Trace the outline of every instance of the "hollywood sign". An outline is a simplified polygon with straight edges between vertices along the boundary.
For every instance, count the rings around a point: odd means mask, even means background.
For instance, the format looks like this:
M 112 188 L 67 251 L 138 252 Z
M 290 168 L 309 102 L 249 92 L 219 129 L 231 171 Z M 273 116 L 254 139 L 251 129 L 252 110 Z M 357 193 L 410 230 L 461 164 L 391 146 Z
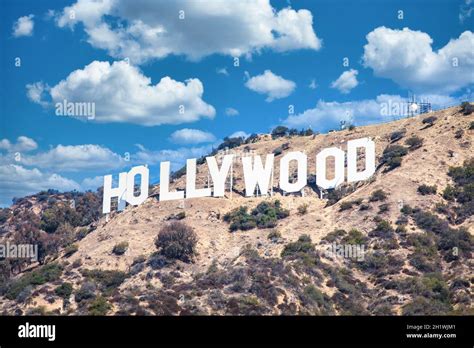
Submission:
M 350 182 L 362 181 L 371 177 L 375 171 L 375 144 L 369 137 L 347 141 L 347 153 L 337 147 L 333 147 L 324 149 L 316 155 L 316 185 L 322 189 L 335 189 L 346 180 Z M 186 165 L 186 186 L 185 190 L 170 191 L 170 161 L 160 162 L 160 184 L 159 201 L 178 200 L 186 198 L 211 197 L 223 197 L 225 193 L 225 188 L 229 172 L 232 178 L 233 154 L 228 154 L 222 157 L 220 168 L 214 155 L 206 158 L 209 174 L 212 181 L 212 187 L 196 188 L 196 159 L 188 159 Z M 112 175 L 104 175 L 103 204 L 103 214 L 109 213 L 111 209 L 111 201 L 115 196 L 118 200 L 118 211 L 124 210 L 126 204 L 138 205 L 144 202 L 148 196 L 149 182 L 149 169 L 144 165 L 133 167 L 130 171 L 119 173 L 118 187 L 112 187 Z M 274 154 L 267 154 L 263 165 L 261 156 L 248 156 L 242 157 L 242 163 L 246 197 L 254 196 L 257 187 L 262 195 L 267 195 L 269 190 L 273 183 Z M 307 155 L 299 151 L 286 153 L 280 160 L 279 188 L 286 193 L 300 192 L 307 184 Z M 365 149 L 365 169 L 359 172 L 357 168 L 358 149 Z M 327 178 L 327 160 L 330 156 L 334 158 L 334 176 L 331 180 Z M 292 161 L 296 161 L 297 169 L 297 179 L 291 183 L 289 168 Z M 139 194 L 135 196 L 135 178 L 140 175 L 140 187 Z M 345 175 L 346 157 L 347 159 L 347 176 Z M 232 185 L 228 190 L 232 191 Z

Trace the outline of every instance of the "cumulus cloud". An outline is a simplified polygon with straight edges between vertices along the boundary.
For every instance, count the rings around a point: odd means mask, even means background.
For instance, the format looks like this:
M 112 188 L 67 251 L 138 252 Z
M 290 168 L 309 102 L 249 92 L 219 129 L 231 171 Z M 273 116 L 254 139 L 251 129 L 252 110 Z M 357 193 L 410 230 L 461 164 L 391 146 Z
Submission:
M 292 80 L 287 80 L 280 76 L 275 74 L 269 70 L 265 70 L 263 74 L 252 77 L 245 83 L 245 86 L 251 90 L 261 94 L 267 94 L 266 102 L 271 102 L 276 99 L 284 98 L 288 96 L 293 92 L 297 85 Z
M 350 70 L 344 72 L 340 75 L 338 79 L 332 82 L 331 87 L 332 88 L 338 89 L 341 93 L 346 94 L 348 94 L 352 89 L 356 87 L 359 83 L 357 79 L 358 71 L 354 69 L 350 69 Z
M 310 85 L 309 83 L 308 88 L 312 89 L 316 89 L 317 88 L 317 84 L 315 79 L 313 79 L 310 81 Z
M 159 1 L 141 0 L 134 1 L 120 0 L 79 0 L 72 5 L 66 7 L 56 16 L 56 22 L 59 27 L 73 28 L 81 22 L 87 35 L 87 41 L 94 47 L 106 50 L 108 54 L 116 58 L 128 58 L 135 64 L 170 55 L 183 55 L 194 61 L 215 53 L 234 56 L 250 55 L 263 49 L 272 49 L 276 51 L 286 51 L 298 49 L 309 49 L 318 50 L 321 46 L 321 41 L 313 30 L 313 18 L 311 12 L 305 9 L 297 10 L 286 8 L 278 11 L 273 8 L 268 0 L 216 1 L 196 0 Z
M 10 205 L 12 197 L 21 197 L 44 190 L 51 189 L 56 189 L 62 191 L 80 190 L 80 185 L 74 181 L 63 177 L 54 173 L 50 174 L 42 172 L 36 168 L 28 169 L 20 165 L 10 164 L 5 165 L 0 165 L 0 192 L 2 192 L 0 200 L 0 205 Z
M 230 107 L 229 107 L 225 109 L 225 114 L 228 116 L 235 116 L 239 115 L 239 111 L 237 109 Z
M 33 22 L 34 15 L 30 14 L 31 15 L 20 17 L 14 24 L 12 30 L 13 30 L 12 34 L 14 37 L 31 36 L 33 35 L 34 25 L 34 20 Z
M 94 170 L 105 170 L 123 167 L 127 164 L 127 161 L 119 155 L 107 148 L 96 144 L 74 145 L 61 145 L 61 144 L 45 152 L 41 152 L 33 155 L 25 155 L 22 159 L 23 164 L 40 168 L 62 172 L 72 172 Z
M 19 136 L 17 139 L 16 143 L 11 143 L 8 139 L 4 139 L 0 140 L 0 150 L 5 150 L 8 152 L 26 152 L 31 151 L 37 149 L 38 146 L 36 142 L 32 139 L 25 136 Z
M 184 147 L 176 149 L 150 150 L 139 144 L 138 143 L 139 151 L 133 154 L 134 162 L 144 164 L 155 165 L 163 161 L 171 161 L 171 170 L 177 170 L 185 164 L 187 159 L 194 158 L 199 158 L 211 152 L 213 148 L 212 144 L 196 147 Z
M 296 128 L 303 128 L 310 127 L 314 130 L 323 132 L 332 129 L 337 129 L 342 121 L 358 125 L 364 125 L 391 121 L 408 115 L 406 114 L 407 99 L 399 95 L 390 95 L 382 94 L 373 99 L 368 99 L 344 102 L 327 102 L 323 100 L 319 100 L 314 108 L 309 109 L 299 114 L 290 116 L 284 120 L 284 124 L 289 127 Z M 435 108 L 442 107 L 446 105 L 452 105 L 461 101 L 455 98 L 444 95 L 418 95 L 419 99 L 429 100 Z
M 94 176 L 96 177 L 92 177 L 84 178 L 81 183 L 81 188 L 84 190 L 91 190 L 93 191 L 102 186 L 103 186 L 104 178 L 103 176 Z
M 421 91 L 425 93 L 451 93 L 474 83 L 474 49 L 474 34 L 470 31 L 463 32 L 458 38 L 450 40 L 445 46 L 436 51 L 432 49 L 433 39 L 427 34 L 420 31 L 414 31 L 408 28 L 401 30 L 378 27 L 366 36 L 368 42 L 364 47 L 363 61 L 365 66 L 371 68 L 377 76 L 391 79 L 403 87 L 409 88 L 415 91 Z
M 12 197 L 20 197 L 49 189 L 56 189 L 61 191 L 80 190 L 94 190 L 103 184 L 103 175 L 84 177 L 80 183 L 64 177 L 62 173 L 71 172 L 81 175 L 113 172 L 137 165 L 155 165 L 162 161 L 171 161 L 171 170 L 176 170 L 183 166 L 188 158 L 198 158 L 211 152 L 214 144 L 197 147 L 183 147 L 176 149 L 150 150 L 139 144 L 136 151 L 132 153 L 124 153 L 122 156 L 105 147 L 96 144 L 76 145 L 58 145 L 46 151 L 35 151 L 36 153 L 30 153 L 22 154 L 20 158 L 16 158 L 14 151 L 21 149 L 25 151 L 37 150 L 37 146 L 33 139 L 21 135 L 15 144 L 7 139 L 0 140 L 0 150 L 4 150 L 0 155 L 0 205 L 10 205 Z
M 186 128 L 175 131 L 171 134 L 170 139 L 173 142 L 179 144 L 196 144 L 201 143 L 212 142 L 216 140 L 215 136 L 208 132 L 203 131 L 196 129 L 191 129 Z
M 95 117 L 93 121 L 102 123 L 109 122 L 132 123 L 147 126 L 154 126 L 164 124 L 177 124 L 196 121 L 202 117 L 213 118 L 215 114 L 215 108 L 202 100 L 204 89 L 200 79 L 189 79 L 184 82 L 176 81 L 167 76 L 162 78 L 157 84 L 153 85 L 150 78 L 142 74 L 140 70 L 124 61 L 117 61 L 111 64 L 107 62 L 94 61 L 84 68 L 73 71 L 68 77 L 46 91 L 54 104 L 63 102 L 82 103 L 87 102 L 95 104 Z M 38 103 L 46 103 L 47 101 L 36 96 L 44 94 L 44 86 L 41 82 L 27 86 L 29 99 Z

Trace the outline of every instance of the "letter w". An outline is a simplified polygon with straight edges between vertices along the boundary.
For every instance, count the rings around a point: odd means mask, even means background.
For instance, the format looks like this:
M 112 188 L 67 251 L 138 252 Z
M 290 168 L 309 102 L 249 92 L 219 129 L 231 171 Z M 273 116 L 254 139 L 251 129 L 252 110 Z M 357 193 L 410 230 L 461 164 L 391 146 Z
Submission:
M 265 167 L 263 167 L 262 162 L 260 156 L 254 156 L 254 164 L 252 167 L 252 157 L 243 157 L 242 159 L 246 192 L 246 196 L 254 196 L 255 188 L 257 184 L 261 193 L 266 195 L 268 193 L 268 189 L 271 176 L 273 170 L 274 154 L 267 154 L 265 162 Z

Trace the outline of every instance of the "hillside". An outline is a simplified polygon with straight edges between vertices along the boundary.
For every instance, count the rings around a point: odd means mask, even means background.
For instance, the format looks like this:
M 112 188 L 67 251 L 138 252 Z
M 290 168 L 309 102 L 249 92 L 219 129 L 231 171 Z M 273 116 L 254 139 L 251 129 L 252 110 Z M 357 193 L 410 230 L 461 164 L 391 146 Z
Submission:
M 474 225 L 474 114 L 465 115 L 458 106 L 428 114 L 386 123 L 309 136 L 285 136 L 272 139 L 271 135 L 261 135 L 228 151 L 237 155 L 276 153 L 273 196 L 247 198 L 242 196 L 243 188 L 242 170 L 239 159 L 234 164 L 234 191 L 225 198 L 204 198 L 159 202 L 154 196 L 160 189 L 156 186 L 144 204 L 136 207 L 128 206 L 122 213 L 112 212 L 108 218 L 100 214 L 101 192 L 75 195 L 48 192 L 23 198 L 0 212 L 0 242 L 39 242 L 43 251 L 42 265 L 0 261 L 0 311 L 4 314 L 130 314 L 145 315 L 226 314 L 290 314 L 354 315 L 365 314 L 473 314 L 472 293 L 474 284 L 472 256 Z M 315 156 L 321 149 L 334 146 L 344 148 L 347 141 L 370 136 L 375 142 L 378 168 L 372 179 L 355 185 L 347 185 L 321 198 L 311 181 L 302 194 L 282 195 L 278 187 L 279 159 L 287 151 L 304 151 L 308 156 L 309 175 L 315 173 Z M 160 229 L 178 221 L 192 228 L 197 238 L 195 253 L 187 260 L 170 258 L 154 245 Z M 364 260 L 329 255 L 326 251 L 331 243 L 365 246 Z M 267 219 L 261 226 L 244 230 L 242 221 L 254 218 L 234 210 L 244 206 Z M 198 167 L 197 187 L 204 187 L 208 179 L 207 166 L 201 163 Z M 185 174 L 172 181 L 171 189 L 185 189 Z

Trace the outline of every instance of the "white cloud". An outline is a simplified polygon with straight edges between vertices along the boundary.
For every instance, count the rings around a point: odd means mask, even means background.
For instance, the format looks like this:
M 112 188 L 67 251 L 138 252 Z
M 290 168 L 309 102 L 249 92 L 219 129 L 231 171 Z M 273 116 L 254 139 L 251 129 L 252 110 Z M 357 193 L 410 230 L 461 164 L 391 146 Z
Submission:
M 9 151 L 5 154 L 0 154 L 0 205 L 9 205 L 12 197 L 20 197 L 49 189 L 56 189 L 62 191 L 95 189 L 103 184 L 103 176 L 85 177 L 80 184 L 73 180 L 66 178 L 56 173 L 65 172 L 74 172 L 82 174 L 94 172 L 105 173 L 136 165 L 155 165 L 162 161 L 172 161 L 171 170 L 176 170 L 183 166 L 188 158 L 198 158 L 212 151 L 214 144 L 197 147 L 184 147 L 172 150 L 149 150 L 137 143 L 138 151 L 121 156 L 107 148 L 94 144 L 67 146 L 59 145 L 49 150 L 32 154 L 22 154 L 21 158 L 17 159 L 11 150 L 21 146 L 27 151 L 33 150 L 33 143 L 37 144 L 31 139 L 24 136 L 17 139 L 26 138 L 13 144 L 7 139 L 0 140 L 0 145 L 3 149 Z
M 93 121 L 102 123 L 109 122 L 133 123 L 148 126 L 154 126 L 164 124 L 177 124 L 196 121 L 202 117 L 213 118 L 216 110 L 202 100 L 204 89 L 200 79 L 189 79 L 184 82 L 176 81 L 169 77 L 164 77 L 155 85 L 151 84 L 151 79 L 142 74 L 138 68 L 128 64 L 124 61 L 117 61 L 112 64 L 106 62 L 94 61 L 84 68 L 71 72 L 67 78 L 50 88 L 49 93 L 53 103 L 63 103 L 63 101 L 83 103 L 84 102 L 95 103 L 95 117 Z M 44 91 L 39 86 L 44 86 L 41 82 L 27 86 L 33 86 L 28 89 L 28 95 L 34 102 L 45 103 L 46 101 L 37 98 L 38 90 Z
M 459 17 L 459 21 L 463 24 L 465 20 L 471 17 L 471 16 L 474 11 L 474 0 L 465 0 L 463 4 L 461 5 L 460 10 Z
M 317 85 L 315 79 L 312 79 L 309 85 L 308 84 L 308 88 L 312 89 L 316 89 L 317 87 Z
M 47 107 L 50 103 L 45 99 L 47 99 L 50 88 L 48 85 L 40 81 L 35 83 L 29 84 L 26 85 L 27 92 L 27 96 L 30 100 L 43 106 L 43 107 Z
M 33 22 L 34 15 L 30 14 L 31 15 L 20 17 L 14 24 L 12 29 L 13 31 L 12 35 L 17 38 L 17 37 L 26 36 L 32 36 L 33 34 L 34 24 L 34 20 Z
M 243 131 L 238 131 L 236 132 L 235 132 L 228 137 L 230 138 L 241 137 L 245 139 L 249 137 L 251 135 Z
M 276 99 L 284 98 L 288 96 L 293 92 L 296 87 L 296 85 L 293 81 L 284 79 L 283 77 L 276 75 L 269 70 L 265 70 L 263 74 L 252 77 L 245 83 L 246 87 L 258 93 L 267 95 L 266 101 L 270 102 Z
M 376 76 L 390 78 L 401 86 L 425 93 L 450 93 L 474 83 L 474 34 L 470 31 L 466 31 L 457 38 L 452 40 L 436 52 L 432 48 L 432 38 L 426 33 L 405 28 L 401 30 L 378 27 L 366 36 L 368 42 L 364 47 L 363 61 L 365 66 L 373 69 Z
M 227 70 L 228 69 L 224 67 L 222 68 L 217 68 L 216 70 L 217 74 L 221 74 L 227 76 L 229 76 L 229 74 Z
M 342 121 L 344 121 L 358 125 L 364 125 L 391 121 L 398 118 L 406 116 L 402 109 L 407 105 L 407 99 L 397 95 L 388 95 L 382 94 L 373 99 L 368 99 L 344 102 L 327 102 L 320 99 L 314 108 L 309 109 L 299 114 L 290 116 L 284 120 L 284 124 L 289 127 L 296 128 L 305 128 L 310 126 L 313 130 L 322 131 L 326 131 L 330 129 L 337 129 Z M 443 95 L 419 95 L 417 100 L 429 100 L 434 108 L 450 106 L 461 101 L 455 98 Z
M 72 172 L 94 170 L 104 170 L 124 167 L 127 163 L 124 158 L 107 148 L 93 144 L 86 144 L 84 145 L 59 145 L 45 152 L 41 152 L 37 154 L 23 156 L 22 161 L 24 165 L 32 166 L 62 172 Z
M 225 109 L 225 114 L 228 116 L 235 116 L 239 115 L 239 111 L 237 109 L 230 107 L 229 107 Z
M 104 176 L 96 176 L 94 177 L 86 178 L 82 180 L 81 184 L 81 188 L 84 190 L 90 190 L 94 191 L 98 188 L 102 186 L 103 186 L 104 178 Z
M 50 174 L 44 173 L 37 169 L 28 169 L 20 165 L 10 164 L 0 165 L 0 190 L 2 193 L 0 200 L 0 205 L 10 205 L 12 197 L 22 197 L 27 195 L 36 193 L 43 190 L 52 189 L 63 191 L 79 190 L 81 186 L 74 181 L 63 177 L 54 173 Z
M 88 36 L 87 41 L 94 47 L 106 50 L 112 56 L 118 58 L 129 57 L 133 63 L 139 64 L 152 59 L 161 58 L 171 55 L 184 55 L 193 61 L 215 53 L 234 56 L 250 55 L 267 48 L 279 51 L 286 51 L 298 49 L 309 49 L 318 50 L 321 46 L 321 41 L 313 30 L 313 18 L 310 11 L 303 9 L 297 11 L 287 7 L 279 11 L 272 7 L 269 0 L 213 1 L 198 0 L 156 1 L 140 0 L 136 1 L 118 0 L 95 1 L 91 0 L 78 0 L 75 4 L 65 7 L 56 19 L 58 27 L 73 27 L 81 21 Z
M 179 144 L 196 144 L 201 143 L 212 142 L 216 140 L 215 136 L 213 134 L 196 129 L 191 129 L 185 128 L 176 131 L 171 134 L 170 139 L 173 142 Z
M 332 82 L 331 87 L 331 88 L 335 88 L 339 90 L 340 92 L 344 94 L 348 94 L 352 89 L 356 87 L 359 83 L 357 79 L 358 71 L 353 69 L 344 72 L 340 75 L 338 79 Z
M 187 159 L 194 158 L 200 158 L 201 156 L 209 154 L 213 150 L 213 145 L 207 145 L 199 147 L 181 148 L 172 150 L 168 149 L 160 150 L 155 150 L 157 151 L 147 149 L 141 145 L 137 144 L 140 150 L 133 155 L 134 162 L 138 164 L 145 164 L 154 165 L 159 163 L 163 161 L 171 161 L 171 170 L 177 170 L 185 164 Z
M 26 152 L 34 150 L 38 147 L 37 143 L 32 139 L 25 136 L 19 136 L 17 139 L 16 143 L 11 143 L 8 139 L 4 139 L 0 140 L 0 150 L 5 150 L 8 152 Z

